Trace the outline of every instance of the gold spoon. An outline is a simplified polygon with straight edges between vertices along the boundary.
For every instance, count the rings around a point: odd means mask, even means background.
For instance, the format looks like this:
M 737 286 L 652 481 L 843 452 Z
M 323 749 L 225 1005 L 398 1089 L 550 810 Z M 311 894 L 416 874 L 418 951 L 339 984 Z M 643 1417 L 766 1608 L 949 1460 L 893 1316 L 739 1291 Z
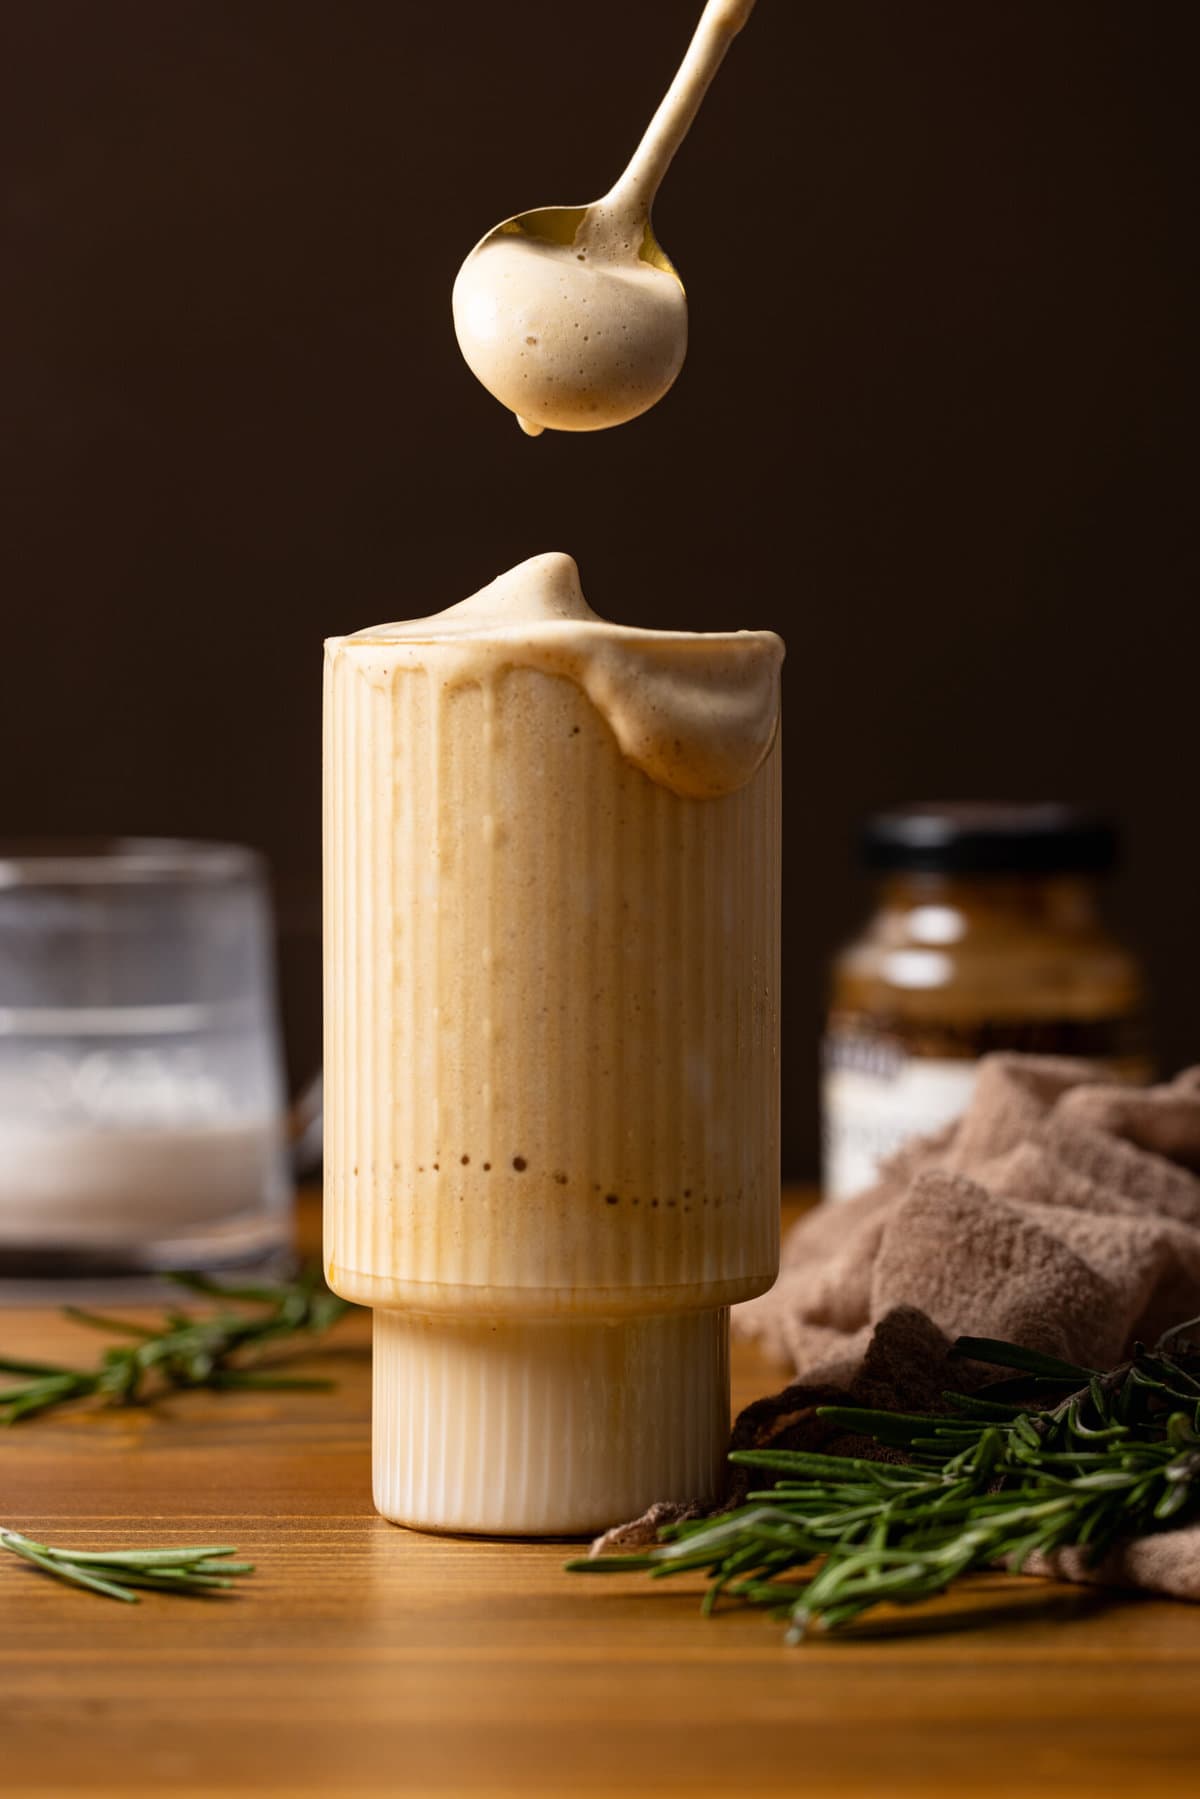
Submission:
M 687 302 L 680 276 L 653 234 L 650 214 L 658 188 L 733 38 L 749 18 L 755 0 L 708 0 L 686 55 L 626 169 L 609 193 L 586 207 L 543 207 L 508 218 L 485 236 L 462 264 L 452 300 L 456 334 L 467 365 L 531 436 L 547 428 L 588 431 L 623 422 L 647 410 L 670 388 L 683 362 L 687 344 Z

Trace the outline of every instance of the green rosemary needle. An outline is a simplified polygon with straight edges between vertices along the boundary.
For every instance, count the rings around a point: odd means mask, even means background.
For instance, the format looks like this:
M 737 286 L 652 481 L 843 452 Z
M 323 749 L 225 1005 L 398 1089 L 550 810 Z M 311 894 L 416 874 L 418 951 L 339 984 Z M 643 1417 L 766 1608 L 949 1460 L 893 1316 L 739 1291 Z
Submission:
M 659 1545 L 644 1554 L 580 1558 L 566 1564 L 569 1571 L 596 1573 L 647 1570 L 654 1579 L 697 1570 L 710 1578 L 702 1609 L 710 1613 L 721 1598 L 766 1608 L 789 1623 L 788 1641 L 846 1626 L 882 1603 L 907 1606 L 933 1597 L 967 1574 L 1001 1566 L 1019 1571 L 1032 1555 L 1077 1546 L 1093 1561 L 1122 1541 L 1200 1517 L 1200 1354 L 1185 1339 L 1200 1321 L 1191 1321 L 1165 1336 L 1151 1353 L 1139 1345 L 1130 1361 L 1106 1375 L 990 1339 L 960 1338 L 957 1355 L 1018 1372 L 972 1396 L 945 1394 L 950 1411 L 935 1416 L 903 1415 L 850 1406 L 818 1409 L 833 1424 L 906 1453 L 904 1464 L 797 1451 L 763 1449 L 734 1452 L 731 1462 L 763 1470 L 775 1483 L 748 1494 L 746 1503 L 729 1513 L 666 1528 Z
M 98 1552 L 59 1548 L 37 1542 L 11 1529 L 0 1527 L 0 1545 L 53 1577 L 127 1603 L 139 1602 L 138 1588 L 196 1595 L 228 1590 L 237 1578 L 254 1572 L 254 1564 L 226 1559 L 237 1554 L 233 1546 L 220 1544 L 153 1549 Z
M 170 1389 L 323 1389 L 333 1384 L 326 1380 L 290 1376 L 260 1361 L 262 1353 L 288 1339 L 321 1334 L 352 1308 L 325 1288 L 318 1270 L 312 1269 L 292 1283 L 226 1286 L 199 1274 L 175 1273 L 166 1276 L 180 1286 L 220 1303 L 202 1317 L 171 1308 L 157 1324 L 146 1324 L 66 1306 L 64 1313 L 86 1326 L 126 1339 L 104 1351 L 96 1366 L 86 1369 L 0 1356 L 0 1373 L 26 1378 L 0 1390 L 0 1420 L 9 1425 L 74 1401 L 93 1398 L 112 1404 L 134 1403 Z

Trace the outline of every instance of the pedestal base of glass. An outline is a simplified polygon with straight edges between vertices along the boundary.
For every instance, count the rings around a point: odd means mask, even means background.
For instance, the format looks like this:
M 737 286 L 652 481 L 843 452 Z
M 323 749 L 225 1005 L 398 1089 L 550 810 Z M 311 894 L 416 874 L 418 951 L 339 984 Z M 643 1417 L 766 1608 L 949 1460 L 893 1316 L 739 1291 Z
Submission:
M 722 1484 L 729 1433 L 728 1308 L 606 1321 L 490 1320 L 462 1322 L 381 1309 L 374 1313 L 374 1492 L 377 1509 L 391 1521 L 427 1530 L 517 1536 L 590 1534 L 634 1517 L 658 1500 L 714 1502 Z

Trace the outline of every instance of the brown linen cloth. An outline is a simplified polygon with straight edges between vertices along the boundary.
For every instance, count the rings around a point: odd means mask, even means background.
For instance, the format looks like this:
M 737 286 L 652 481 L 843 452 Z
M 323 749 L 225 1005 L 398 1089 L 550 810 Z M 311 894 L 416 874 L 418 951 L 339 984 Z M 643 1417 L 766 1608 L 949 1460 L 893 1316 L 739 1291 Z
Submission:
M 1200 1312 L 1200 1066 L 1164 1086 L 1143 1089 L 1105 1081 L 1077 1062 L 998 1054 L 984 1061 L 973 1101 L 958 1124 L 904 1149 L 884 1167 L 878 1184 L 850 1200 L 823 1207 L 799 1221 L 785 1245 L 779 1281 L 769 1293 L 735 1310 L 736 1328 L 812 1383 L 846 1385 L 861 1371 L 874 1328 L 898 1305 L 919 1309 L 949 1338 L 963 1334 L 1006 1339 L 1085 1365 L 1106 1368 L 1120 1360 L 1135 1339 L 1153 1342 L 1166 1328 Z M 906 1388 L 917 1370 L 894 1371 Z
M 1122 1360 L 1136 1339 L 1151 1343 L 1167 1328 L 1200 1313 L 1200 1066 L 1155 1089 L 1116 1084 L 1079 1062 L 998 1054 L 984 1062 L 972 1104 L 957 1125 L 905 1148 L 884 1167 L 877 1185 L 850 1200 L 821 1208 L 802 1219 L 786 1241 L 779 1280 L 769 1293 L 734 1310 L 735 1329 L 796 1370 L 796 1384 L 744 1411 L 735 1426 L 733 1444 L 880 1453 L 862 1440 L 835 1436 L 813 1413 L 818 1404 L 850 1400 L 900 1410 L 941 1410 L 943 1390 L 973 1385 L 996 1373 L 945 1360 L 950 1341 L 961 1334 L 1003 1339 L 1102 1370 Z M 1145 1588 L 1200 1599 L 1200 1525 L 1136 1541 L 1090 1570 L 1070 1551 L 1032 1570 Z M 606 1548 L 629 1547 L 653 1537 L 648 1516 L 601 1539 Z

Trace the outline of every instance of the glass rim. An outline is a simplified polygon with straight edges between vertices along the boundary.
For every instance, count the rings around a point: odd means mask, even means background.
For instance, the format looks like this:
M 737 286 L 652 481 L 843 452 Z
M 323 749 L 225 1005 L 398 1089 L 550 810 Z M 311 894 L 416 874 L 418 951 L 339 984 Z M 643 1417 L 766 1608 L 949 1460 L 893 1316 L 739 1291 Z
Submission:
M 230 842 L 157 837 L 86 836 L 82 837 L 0 840 L 0 888 L 57 884 L 111 886 L 164 883 L 187 885 L 216 884 L 243 879 L 262 879 L 265 859 L 254 848 Z

